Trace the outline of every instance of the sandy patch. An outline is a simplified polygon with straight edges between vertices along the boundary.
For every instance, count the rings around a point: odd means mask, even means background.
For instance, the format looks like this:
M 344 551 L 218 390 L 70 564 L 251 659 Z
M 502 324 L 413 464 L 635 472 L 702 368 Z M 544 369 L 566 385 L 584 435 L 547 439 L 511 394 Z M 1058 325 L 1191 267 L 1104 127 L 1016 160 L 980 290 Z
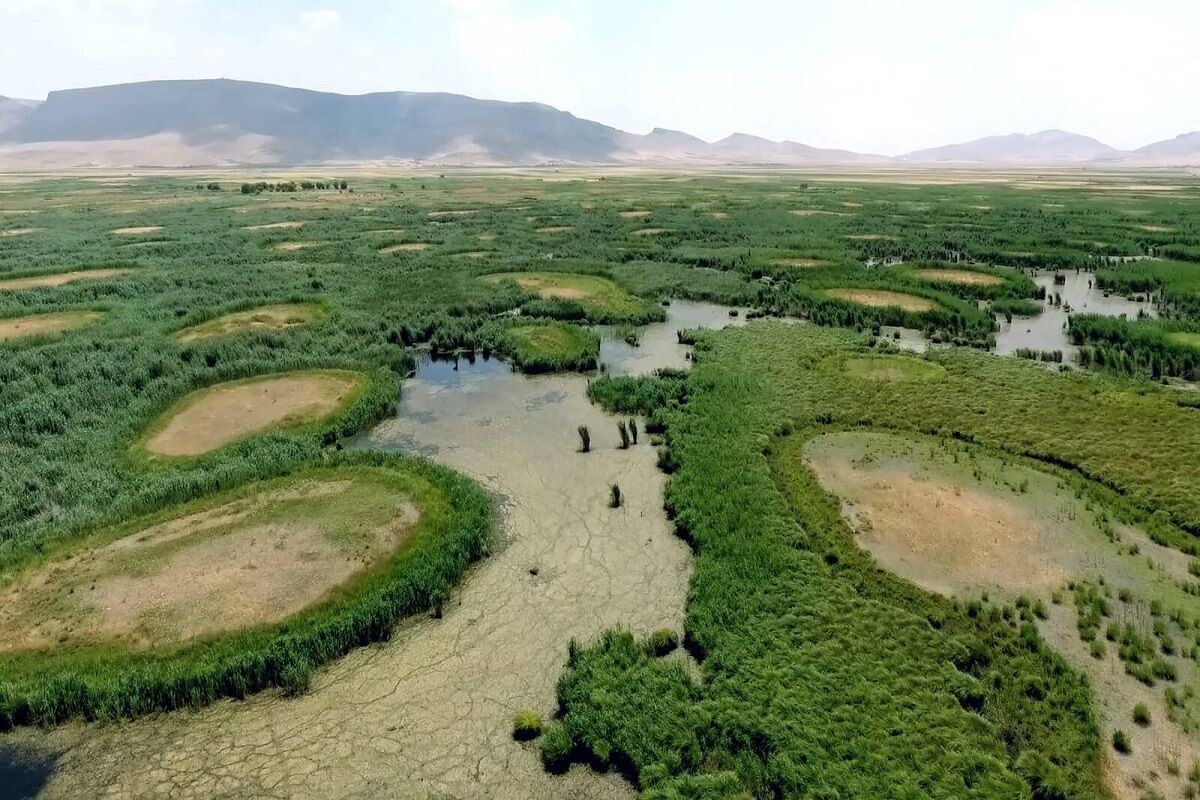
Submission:
M 793 209 L 790 213 L 795 216 L 801 217 L 822 216 L 848 216 L 848 212 L 840 212 L 817 209 Z
M 127 227 L 115 229 L 111 231 L 112 234 L 121 235 L 139 235 L 157 232 L 163 229 L 163 226 L 140 226 L 136 227 Z
M 632 235 L 637 236 L 653 236 L 660 235 L 669 231 L 671 229 L 663 228 L 643 228 L 632 232 Z
M 710 212 L 710 216 L 715 219 L 727 219 L 729 216 L 728 212 L 720 211 L 713 211 L 715 212 Z
M 281 222 L 244 226 L 242 230 L 249 231 L 254 231 L 280 229 L 296 229 L 305 225 L 305 221 L 285 221 Z
M 42 229 L 31 227 L 26 228 L 17 228 L 0 231 L 0 237 L 6 238 L 29 235 Z
M 82 280 L 98 279 L 123 275 L 132 271 L 125 268 L 83 270 L 68 272 L 9 279 L 0 281 L 0 291 L 12 291 L 42 287 L 55 287 Z
M 921 312 L 933 310 L 939 308 L 939 304 L 929 299 L 904 293 L 884 290 L 852 289 L 826 289 L 823 293 L 828 296 L 852 302 L 871 307 L 898 307 L 906 311 L 915 312 Z
M 843 500 L 843 509 L 860 545 L 872 553 L 886 568 L 948 596 L 968 587 L 1004 586 L 1016 591 L 1026 587 L 1050 592 L 1069 578 L 1067 570 L 1047 557 L 1047 540 L 1057 531 L 1022 506 L 1020 494 L 992 490 L 965 480 L 955 482 L 935 472 L 917 471 L 908 460 L 879 455 L 865 456 L 863 442 L 885 441 L 895 437 L 832 433 L 817 438 L 805 445 L 805 455 L 823 487 Z
M 898 238 L 892 235 L 878 234 L 853 234 L 845 236 L 848 239 L 858 241 L 877 241 L 881 240 L 894 241 Z
M 810 269 L 828 266 L 830 262 L 818 259 L 808 258 L 780 258 L 778 259 L 773 259 L 770 263 L 777 266 L 781 266 L 804 269 Z
M 478 210 L 473 209 L 469 210 L 441 210 L 428 212 L 427 217 L 431 219 L 459 218 L 476 214 Z
M 0 650 L 37 648 L 66 643 L 86 643 L 114 639 L 133 646 L 152 645 L 282 620 L 304 609 L 375 560 L 404 543 L 419 516 L 416 506 L 379 488 L 370 493 L 352 479 L 307 480 L 157 524 L 73 556 L 48 563 L 23 576 L 0 592 Z M 353 500 L 374 505 L 366 516 L 372 526 L 356 529 L 354 537 L 337 536 L 318 506 Z
M 270 429 L 294 427 L 314 422 L 331 415 L 344 405 L 364 379 L 354 373 L 326 371 L 273 376 L 223 384 L 194 392 L 168 411 L 142 447 L 151 454 L 172 457 L 193 456 L 203 454 Z
M 77 312 L 50 313 L 3 319 L 0 319 L 0 343 L 27 337 L 56 333 L 84 326 L 98 319 L 103 315 L 99 312 Z
M 405 252 L 418 252 L 426 250 L 430 247 L 430 243 L 420 242 L 407 243 L 397 244 L 382 248 L 378 252 L 382 254 L 391 254 Z
M 968 270 L 930 268 L 914 270 L 913 274 L 919 278 L 931 281 L 976 286 L 993 286 L 1002 284 L 1003 280 L 999 276 Z
M 650 210 L 629 210 L 619 212 L 620 218 L 631 219 L 642 218 L 648 216 L 652 213 Z
M 324 244 L 324 242 L 318 241 L 294 241 L 281 243 L 274 245 L 273 249 L 280 252 L 290 252 L 314 248 Z
M 323 315 L 320 306 L 313 304 L 279 304 L 228 314 L 182 330 L 176 333 L 175 337 L 178 341 L 185 342 L 205 339 L 245 331 L 282 330 L 311 322 Z
M 564 226 L 550 226 L 537 228 L 534 232 L 546 234 L 554 234 L 568 232 L 574 230 L 574 226 L 566 225 Z
M 1142 230 L 1154 233 L 1169 233 L 1174 232 L 1174 228 L 1162 225 L 1142 225 L 1138 227 Z
M 454 257 L 466 259 L 481 259 L 487 257 L 491 253 L 488 251 L 470 251 L 454 254 Z
M 476 235 L 477 241 L 487 242 L 494 241 L 497 237 L 497 235 L 493 233 L 481 233 Z

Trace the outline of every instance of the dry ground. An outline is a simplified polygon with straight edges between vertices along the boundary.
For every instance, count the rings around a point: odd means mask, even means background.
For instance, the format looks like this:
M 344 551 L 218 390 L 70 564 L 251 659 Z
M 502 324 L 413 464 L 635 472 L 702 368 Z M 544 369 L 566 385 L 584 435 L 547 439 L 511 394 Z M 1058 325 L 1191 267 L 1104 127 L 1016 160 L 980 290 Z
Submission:
M 353 372 L 315 371 L 270 376 L 218 385 L 194 392 L 165 413 L 142 446 L 149 454 L 171 457 L 183 457 L 200 455 L 270 429 L 294 427 L 314 422 L 329 416 L 342 408 L 366 379 Z

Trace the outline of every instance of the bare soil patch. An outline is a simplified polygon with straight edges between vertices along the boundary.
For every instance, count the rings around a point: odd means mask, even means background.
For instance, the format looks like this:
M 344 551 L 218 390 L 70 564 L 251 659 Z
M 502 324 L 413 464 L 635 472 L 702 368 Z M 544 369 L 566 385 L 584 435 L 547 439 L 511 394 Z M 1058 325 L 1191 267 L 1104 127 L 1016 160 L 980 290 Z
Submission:
M 176 332 L 176 340 L 183 342 L 199 340 L 245 331 L 281 330 L 309 323 L 322 316 L 321 306 L 314 304 L 279 304 L 228 314 Z
M 651 210 L 628 210 L 619 212 L 619 216 L 622 218 L 629 219 L 641 218 L 651 215 Z
M 823 216 L 849 216 L 848 212 L 838 212 L 819 209 L 795 209 L 791 211 L 792 215 L 800 217 Z
M 858 241 L 878 241 L 882 240 L 891 241 L 895 241 L 896 237 L 891 235 L 881 234 L 854 234 L 845 236 L 848 239 Z
M 318 247 L 325 243 L 320 241 L 294 241 L 275 244 L 274 249 L 281 252 L 291 252 Z
M 455 254 L 453 257 L 467 259 L 481 259 L 490 255 L 490 251 L 469 251 Z
M 670 230 L 666 228 L 643 228 L 632 232 L 632 235 L 639 236 L 656 236 L 667 232 Z
M 720 211 L 713 211 L 715 212 L 710 212 L 710 216 L 715 219 L 727 219 L 729 215 L 728 212 Z
M 813 269 L 828 266 L 829 262 L 823 260 L 810 258 L 781 258 L 771 260 L 772 265 L 804 269 Z
M 828 289 L 823 292 L 828 296 L 871 307 L 898 307 L 906 311 L 919 313 L 939 308 L 939 304 L 932 300 L 914 295 L 898 292 L 883 290 L 853 289 Z
M 380 249 L 378 253 L 385 254 L 391 254 L 405 252 L 418 252 L 426 250 L 430 247 L 430 243 L 420 242 L 412 242 L 410 243 L 405 243 L 388 246 Z
M 32 227 L 28 227 L 26 228 L 17 228 L 0 231 L 0 237 L 7 238 L 28 235 L 36 232 L 42 229 Z
M 1155 233 L 1169 233 L 1174 232 L 1174 228 L 1162 225 L 1141 225 L 1140 228 L 1145 231 Z
M 99 279 L 124 275 L 132 270 L 124 268 L 84 270 L 69 272 L 9 279 L 0 281 L 0 291 L 14 291 L 42 287 L 55 287 L 82 280 Z
M 304 221 L 285 221 L 281 222 L 244 226 L 242 230 L 249 231 L 255 231 L 279 229 L 296 229 L 302 227 L 306 224 Z
M 81 327 L 95 321 L 103 315 L 99 312 L 75 311 L 69 312 L 40 314 L 4 319 L 0 319 L 0 342 L 41 335 L 47 335 Z
M 475 209 L 468 210 L 440 210 L 428 212 L 427 217 L 431 219 L 455 218 L 469 216 L 479 212 Z
M 121 235 L 139 235 L 157 232 L 163 229 L 163 226 L 138 226 L 134 227 L 127 227 L 115 229 L 111 231 L 112 234 Z
M 347 404 L 356 390 L 364 384 L 365 378 L 357 373 L 334 371 L 315 371 L 269 376 L 217 385 L 194 392 L 165 413 L 142 446 L 151 454 L 170 457 L 196 456 L 270 429 L 298 427 L 328 417 Z
M 1060 530 L 1028 509 L 1017 492 L 999 492 L 969 479 L 956 481 L 939 470 L 921 469 L 926 465 L 894 437 L 883 434 L 834 433 L 821 436 L 806 444 L 805 455 L 823 487 L 843 499 L 843 510 L 861 545 L 877 557 L 884 566 L 931 589 L 949 595 L 968 588 L 998 586 L 1016 590 L 1027 588 L 1052 591 L 1069 578 L 1068 570 L 1054 559 L 1050 541 Z
M 970 270 L 946 269 L 929 268 L 914 270 L 913 274 L 922 279 L 931 281 L 976 286 L 993 286 L 1002 284 L 1003 280 L 998 276 Z
M 568 232 L 574 230 L 574 226 L 568 225 L 562 226 L 550 226 L 537 228 L 535 232 L 546 234 L 555 234 Z
M 285 619 L 314 603 L 368 565 L 405 543 L 420 514 L 411 501 L 366 478 L 369 472 L 346 470 L 345 476 L 306 479 L 146 527 L 109 542 L 35 568 L 0 592 L 0 650 L 26 649 L 113 640 L 136 647 L 161 644 Z M 354 525 L 341 513 L 352 506 Z

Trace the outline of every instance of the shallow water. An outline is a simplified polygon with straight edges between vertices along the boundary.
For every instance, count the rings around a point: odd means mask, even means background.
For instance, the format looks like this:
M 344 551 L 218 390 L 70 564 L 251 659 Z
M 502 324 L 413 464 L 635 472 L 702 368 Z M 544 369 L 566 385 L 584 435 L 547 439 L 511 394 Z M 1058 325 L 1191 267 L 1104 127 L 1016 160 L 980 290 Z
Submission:
M 440 619 L 423 618 L 401 626 L 392 641 L 356 651 L 319 672 L 309 693 L 289 700 L 268 692 L 243 702 L 224 701 L 194 712 L 175 712 L 113 725 L 73 723 L 50 732 L 20 731 L 0 739 L 0 744 L 62 752 L 43 794 L 50 797 L 202 796 L 425 797 L 632 797 L 635 791 L 619 777 L 576 766 L 563 778 L 544 772 L 534 747 L 511 740 L 512 714 L 527 705 L 549 716 L 555 711 L 555 688 L 571 637 L 588 640 L 607 628 L 621 625 L 641 634 L 666 626 L 681 630 L 691 558 L 688 548 L 673 534 L 662 510 L 663 475 L 656 469 L 654 449 L 645 442 L 621 451 L 614 419 L 588 403 L 584 375 L 523 376 L 497 360 L 422 361 L 415 377 L 405 383 L 397 415 L 358 439 L 353 446 L 418 452 L 461 471 L 500 496 L 503 541 L 466 577 Z M 634 374 L 687 365 L 687 349 L 677 344 L 676 329 L 736 322 L 724 307 L 677 302 L 668 309 L 669 321 L 643 328 L 641 348 L 605 338 L 601 359 L 614 374 Z M 578 453 L 577 424 L 591 427 L 593 453 Z M 607 508 L 608 486 L 619 482 L 626 499 L 620 510 Z
M 1105 297 L 1104 292 L 1095 287 L 1095 274 L 1090 272 L 1058 271 L 1038 271 L 1032 277 L 1036 284 L 1046 289 L 1047 297 L 1058 295 L 1063 299 L 1060 307 L 1044 302 L 1042 314 L 1031 318 L 1014 318 L 1012 323 L 1001 321 L 996 337 L 995 353 L 1006 355 L 1012 354 L 1019 348 L 1050 351 L 1062 350 L 1065 361 L 1072 361 L 1077 348 L 1068 342 L 1066 330 L 1068 313 L 1088 313 L 1116 317 L 1124 315 L 1135 320 L 1141 310 L 1152 317 L 1156 315 L 1153 303 L 1148 300 L 1140 302 L 1115 295 Z M 1064 275 L 1065 285 L 1054 285 L 1055 274 Z

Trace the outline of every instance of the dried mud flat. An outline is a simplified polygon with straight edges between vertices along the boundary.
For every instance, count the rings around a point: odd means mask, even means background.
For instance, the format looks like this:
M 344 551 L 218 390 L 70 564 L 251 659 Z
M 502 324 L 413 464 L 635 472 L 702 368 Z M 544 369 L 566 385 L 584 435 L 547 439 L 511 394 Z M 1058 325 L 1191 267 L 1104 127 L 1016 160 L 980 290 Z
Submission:
M 906 311 L 915 312 L 923 312 L 938 308 L 939 304 L 932 300 L 914 295 L 885 290 L 847 289 L 828 289 L 823 292 L 828 296 L 871 307 L 898 307 Z
M 167 412 L 158 428 L 144 441 L 143 448 L 154 456 L 185 457 L 203 454 L 252 435 L 277 427 L 290 427 L 316 421 L 330 415 L 344 405 L 348 396 L 365 379 L 353 373 L 326 371 L 273 376 L 216 385 L 193 393 Z
M 248 231 L 273 230 L 278 229 L 296 229 L 305 225 L 305 221 L 285 221 L 281 222 L 251 225 L 243 227 L 243 230 Z
M 117 235 L 142 235 L 157 232 L 163 229 L 163 226 L 137 226 L 135 227 L 125 227 L 112 230 L 111 233 Z
M 178 331 L 174 336 L 178 341 L 185 342 L 200 340 L 247 331 L 283 330 L 316 321 L 324 315 L 320 305 L 297 303 L 262 306 L 245 311 L 228 314 Z
M 97 320 L 103 315 L 99 312 L 62 312 L 31 315 L 20 317 L 0 319 L 0 342 L 4 342 L 29 337 L 57 333 L 81 327 Z
M 361 474 L 356 480 L 348 476 L 310 479 L 172 519 L 31 570 L 0 591 L 0 651 L 47 647 L 64 643 L 117 641 L 135 647 L 175 642 L 222 631 L 279 621 L 307 607 L 371 562 L 403 544 L 419 515 L 415 506 L 383 489 L 373 491 Z M 356 527 L 354 536 L 330 536 L 328 522 L 310 511 L 335 502 L 353 503 L 370 524 Z
M 771 261 L 772 265 L 803 269 L 813 269 L 828 266 L 830 262 L 818 259 L 810 258 L 778 258 Z
M 43 287 L 55 287 L 82 280 L 89 280 L 120 276 L 129 273 L 130 269 L 115 268 L 107 269 L 83 270 L 0 280 L 0 291 L 13 291 Z
M 1003 283 L 1003 279 L 994 275 L 970 270 L 940 269 L 916 269 L 913 274 L 919 278 L 933 282 L 941 282 L 972 286 L 995 286 Z
M 418 252 L 426 250 L 430 247 L 429 243 L 419 242 L 413 242 L 411 243 L 405 243 L 397 244 L 381 248 L 378 252 L 381 254 L 391 254 L 405 252 Z
M 615 421 L 585 400 L 586 379 L 574 376 L 526 378 L 493 361 L 491 375 L 482 363 L 432 379 L 406 382 L 401 416 L 380 426 L 361 445 L 421 452 L 473 477 L 502 498 L 502 543 L 468 574 L 439 619 L 425 618 L 401 627 L 390 642 L 358 650 L 319 672 L 309 693 L 290 700 L 271 693 L 201 709 L 103 725 L 75 723 L 47 732 L 20 731 L 9 736 L 9 745 L 59 754 L 44 797 L 137 797 L 165 794 L 174 797 L 633 798 L 636 791 L 613 771 L 602 775 L 578 765 L 561 777 L 544 772 L 534 747 L 511 739 L 512 713 L 525 705 L 549 715 L 556 709 L 555 688 L 571 637 L 588 640 L 609 627 L 623 626 L 642 634 L 663 626 L 681 628 L 690 562 L 690 551 L 672 532 L 662 510 L 663 475 L 655 468 L 655 450 L 644 443 L 618 450 Z M 593 452 L 578 453 L 575 427 L 583 423 L 593 430 Z M 624 507 L 607 508 L 607 485 L 616 480 L 626 491 Z

